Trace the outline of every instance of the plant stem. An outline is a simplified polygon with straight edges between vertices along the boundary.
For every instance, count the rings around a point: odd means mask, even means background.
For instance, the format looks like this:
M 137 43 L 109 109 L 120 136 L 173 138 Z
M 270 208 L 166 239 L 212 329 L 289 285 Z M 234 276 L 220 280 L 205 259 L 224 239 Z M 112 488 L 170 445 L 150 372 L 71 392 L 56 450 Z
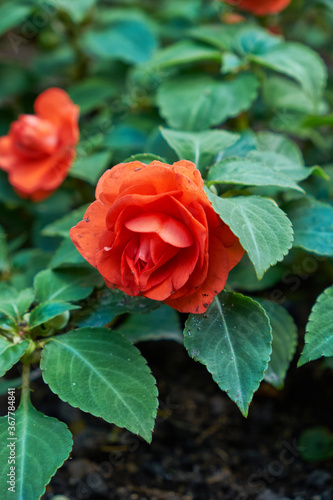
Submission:
M 21 399 L 23 404 L 25 405 L 27 404 L 29 400 L 30 386 L 30 364 L 23 363 L 22 376 L 22 388 Z

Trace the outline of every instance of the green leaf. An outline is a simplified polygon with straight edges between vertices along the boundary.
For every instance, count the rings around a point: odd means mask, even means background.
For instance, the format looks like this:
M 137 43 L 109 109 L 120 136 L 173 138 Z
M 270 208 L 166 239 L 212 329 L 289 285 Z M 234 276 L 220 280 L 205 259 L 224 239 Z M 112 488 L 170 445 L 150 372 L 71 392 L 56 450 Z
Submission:
M 81 206 L 73 211 L 71 213 L 44 227 L 42 231 L 42 235 L 48 236 L 52 236 L 69 237 L 69 232 L 72 227 L 82 220 L 85 213 L 87 209 L 90 205 L 90 203 Z
M 276 117 L 273 118 L 274 122 L 284 120 L 285 112 L 288 110 L 299 112 L 303 114 L 307 113 L 311 113 L 315 111 L 316 107 L 303 88 L 296 82 L 280 76 L 270 76 L 264 81 L 263 90 L 263 98 L 266 105 L 273 110 Z
M 103 109 L 105 105 L 106 100 L 119 95 L 119 89 L 112 80 L 108 80 L 105 78 L 95 78 L 88 78 L 69 87 L 68 93 L 73 102 L 79 106 L 80 106 L 80 114 L 83 115 L 100 108 Z
M 51 478 L 68 457 L 72 447 L 72 435 L 65 424 L 52 417 L 47 417 L 33 407 L 27 394 L 27 400 L 23 400 L 15 414 L 15 433 L 16 441 L 10 441 L 8 433 L 8 416 L 0 418 L 0 441 L 8 444 L 2 447 L 0 453 L 0 491 L 2 500 L 37 500 L 45 493 L 45 487 L 49 482 Z M 15 493 L 9 490 L 8 477 L 10 470 L 10 464 L 8 464 L 9 448 L 10 443 L 15 454 Z
M 254 393 L 258 388 L 266 370 L 272 349 L 272 340 L 271 329 L 268 318 L 263 309 L 259 304 L 251 299 L 240 294 L 223 292 L 220 296 L 215 298 L 204 315 L 191 315 L 187 321 L 184 332 L 184 342 L 190 356 L 204 364 L 222 390 L 226 391 L 229 397 L 237 404 L 244 416 L 248 415 L 248 408 Z
M 216 155 L 237 142 L 240 136 L 237 134 L 221 130 L 216 130 L 200 132 L 184 132 L 168 129 L 161 127 L 161 133 L 170 146 L 177 154 L 180 159 L 185 159 L 193 162 L 201 172 L 214 161 Z
M 234 184 L 250 186 L 272 186 L 280 188 L 283 190 L 288 189 L 292 189 L 304 193 L 303 189 L 295 183 L 286 175 L 273 167 L 274 163 L 270 166 L 252 157 L 250 152 L 246 158 L 227 158 L 215 164 L 210 170 L 208 176 L 209 184 Z
M 257 147 L 258 151 L 266 152 L 273 152 L 288 158 L 295 164 L 302 166 L 304 166 L 304 162 L 301 150 L 299 148 L 292 140 L 282 134 L 273 133 L 271 132 L 264 131 L 256 134 Z
M 67 311 L 78 309 L 79 307 L 66 302 L 60 300 L 56 301 L 52 301 L 44 302 L 34 308 L 30 314 L 29 321 L 29 327 L 34 328 L 46 322 Z
M 161 157 L 154 154 L 148 153 L 137 153 L 139 154 L 132 155 L 124 160 L 124 162 L 140 161 L 141 162 L 147 165 L 153 161 L 159 161 L 163 163 L 168 163 L 166 162 L 168 161 Z
M 264 290 L 271 287 L 281 280 L 284 270 L 278 265 L 272 267 L 264 274 L 263 278 L 259 281 L 256 274 L 253 266 L 246 253 L 241 260 L 230 272 L 228 276 L 228 283 L 232 289 L 236 289 L 241 291 L 252 292 Z
M 219 50 L 213 49 L 202 44 L 188 40 L 183 40 L 168 46 L 156 52 L 154 55 L 143 68 L 143 72 L 157 72 L 162 69 L 169 68 L 169 67 L 173 68 L 180 65 L 194 63 L 209 61 L 214 61 L 220 64 L 221 62 L 221 53 Z
M 133 343 L 152 340 L 173 340 L 179 343 L 183 344 L 183 339 L 179 315 L 175 310 L 165 305 L 163 305 L 156 310 L 144 315 L 140 314 L 132 314 L 117 328 L 117 332 L 121 333 L 129 340 Z
M 20 24 L 21 22 L 27 18 L 31 11 L 31 7 L 24 5 L 20 1 L 13 9 L 13 5 L 10 1 L 0 6 L 0 35 L 3 35 L 4 33 Z
M 47 269 L 37 274 L 34 281 L 34 285 L 36 298 L 39 302 L 50 300 L 79 301 L 87 297 L 92 293 L 95 283 L 93 279 L 96 272 L 93 268 L 89 269 L 83 268 L 75 269 L 59 269 L 55 270 Z
M 19 292 L 15 302 L 20 319 L 21 318 L 22 318 L 25 313 L 27 312 L 34 300 L 34 291 L 31 287 L 26 289 L 22 290 Z
M 145 360 L 137 349 L 125 338 L 113 331 L 103 328 L 82 328 L 56 337 L 50 340 L 43 350 L 41 365 L 44 380 L 59 397 L 73 406 L 102 418 L 121 427 L 125 427 L 132 432 L 141 435 L 146 441 L 150 442 L 157 408 L 157 390 L 154 378 L 150 372 Z
M 333 256 L 333 207 L 328 204 L 323 203 L 309 197 L 305 197 L 288 204 L 285 208 L 292 222 L 294 230 L 294 246 L 299 247 L 319 255 L 324 255 Z
M 152 30 L 148 24 L 140 20 L 125 20 L 110 24 L 107 28 L 99 30 L 90 30 L 85 33 L 81 40 L 82 48 L 89 54 L 95 57 L 106 60 L 117 59 L 126 63 L 135 64 L 144 62 L 150 59 L 155 50 L 157 45 L 155 37 Z
M 14 344 L 5 338 L 0 335 L 0 377 L 2 377 L 13 365 L 17 363 L 24 353 L 29 346 L 29 341 L 25 340 L 17 344 Z
M 109 151 L 102 151 L 93 154 L 87 157 L 77 158 L 69 173 L 70 176 L 78 178 L 86 181 L 95 186 L 99 178 L 109 165 L 112 155 Z
M 198 131 L 206 129 L 212 126 L 221 124 L 228 118 L 237 116 L 243 111 L 247 110 L 257 96 L 258 88 L 258 81 L 256 75 L 249 73 L 241 73 L 232 80 L 218 80 L 211 77 L 202 75 L 188 76 L 180 76 L 162 83 L 157 94 L 157 102 L 161 114 L 167 121 L 170 127 L 187 131 Z
M 264 165 L 269 166 L 269 165 L 291 180 L 298 182 L 303 180 L 307 178 L 316 171 L 317 167 L 305 167 L 293 161 L 286 156 L 282 154 L 270 151 L 250 151 L 247 157 L 250 160 L 258 162 Z
M 297 366 L 301 366 L 308 362 L 319 358 L 323 356 L 328 357 L 333 356 L 333 285 L 324 291 L 318 298 L 312 309 L 306 328 L 305 341 L 305 345 Z
M 297 348 L 297 344 L 298 334 L 296 325 L 291 315 L 281 306 L 269 300 L 260 299 L 256 297 L 255 299 L 264 309 L 270 320 L 273 335 L 272 352 L 270 361 L 264 377 L 265 381 L 269 383 L 278 389 L 282 389 L 288 368 Z
M 59 2 L 59 0 L 51 0 L 59 9 L 64 10 L 68 13 L 72 20 L 76 23 L 82 22 L 89 12 L 92 7 L 96 4 L 97 0 L 81 0 L 78 2 L 73 3 L 69 2 Z
M 296 43 L 284 43 L 278 45 L 259 55 L 254 55 L 248 56 L 251 60 L 259 64 L 286 75 L 292 78 L 298 82 L 315 105 L 318 105 L 321 98 L 323 90 L 325 86 L 327 77 L 326 68 L 322 60 L 315 51 L 304 45 Z
M 119 290 L 106 288 L 98 293 L 96 298 L 91 304 L 88 302 L 87 306 L 76 314 L 74 314 L 74 324 L 81 327 L 95 327 L 104 326 L 111 322 L 117 315 L 127 313 L 138 314 L 136 313 L 145 314 L 161 306 L 161 302 L 151 300 L 144 297 L 131 297 L 127 295 Z
M 63 240 L 54 254 L 49 263 L 49 267 L 54 268 L 61 266 L 68 266 L 70 267 L 74 265 L 84 265 L 86 261 L 81 255 L 76 248 L 70 238 L 64 238 Z
M 239 239 L 243 247 L 247 252 L 255 268 L 258 279 L 262 278 L 266 270 L 271 266 L 282 260 L 292 246 L 293 236 L 292 226 L 286 215 L 272 200 L 255 196 L 228 198 L 220 198 L 216 196 L 207 189 L 206 193 L 212 204 L 214 209 Z

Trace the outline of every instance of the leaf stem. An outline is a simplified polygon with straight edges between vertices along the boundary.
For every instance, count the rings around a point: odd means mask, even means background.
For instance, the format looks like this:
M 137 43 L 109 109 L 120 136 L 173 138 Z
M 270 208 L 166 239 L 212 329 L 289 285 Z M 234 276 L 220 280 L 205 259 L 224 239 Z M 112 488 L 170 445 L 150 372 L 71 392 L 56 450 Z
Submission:
M 23 362 L 22 369 L 22 386 L 21 401 L 24 405 L 28 403 L 29 399 L 30 387 L 30 364 L 24 363 Z

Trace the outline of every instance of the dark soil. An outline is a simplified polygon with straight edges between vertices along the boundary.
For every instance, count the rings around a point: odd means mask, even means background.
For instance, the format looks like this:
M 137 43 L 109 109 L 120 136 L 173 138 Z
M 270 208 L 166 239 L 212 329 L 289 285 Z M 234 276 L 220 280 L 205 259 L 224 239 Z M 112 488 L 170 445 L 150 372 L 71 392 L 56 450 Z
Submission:
M 64 495 L 72 500 L 179 500 L 245 500 L 249 499 L 266 500 L 290 499 L 297 500 L 333 500 L 332 460 L 310 463 L 301 458 L 297 443 L 302 432 L 314 426 L 325 426 L 332 429 L 332 404 L 333 370 L 322 369 L 321 361 L 311 363 L 300 369 L 291 367 L 284 390 L 277 391 L 264 383 L 255 395 L 248 418 L 243 418 L 235 404 L 219 389 L 203 366 L 191 360 L 180 345 L 170 342 L 149 342 L 140 346 L 158 382 L 160 394 L 160 408 L 151 446 L 123 429 L 109 425 L 62 402 L 46 388 L 34 391 L 33 402 L 38 409 L 67 423 L 74 434 L 74 447 L 71 457 L 57 473 L 47 488 L 42 500 L 49 500 L 55 495 Z M 35 388 L 43 384 L 34 382 Z

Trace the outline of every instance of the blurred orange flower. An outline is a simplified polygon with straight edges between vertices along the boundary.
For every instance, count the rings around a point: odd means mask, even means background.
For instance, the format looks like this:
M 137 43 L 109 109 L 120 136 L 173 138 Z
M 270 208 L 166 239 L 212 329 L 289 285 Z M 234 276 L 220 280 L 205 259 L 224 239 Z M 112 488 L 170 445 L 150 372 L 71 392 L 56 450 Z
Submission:
M 39 95 L 34 104 L 35 115 L 20 115 L 17 121 L 12 123 L 8 135 L 0 137 L 0 168 L 8 172 L 9 181 L 20 196 L 37 201 L 45 199 L 63 182 L 75 158 L 76 151 L 75 147 L 79 138 L 78 121 L 79 109 L 71 100 L 66 92 L 59 88 L 50 88 Z
M 263 16 L 265 15 L 278 13 L 284 9 L 290 4 L 291 0 L 223 0 L 228 4 L 253 13 L 258 16 Z

